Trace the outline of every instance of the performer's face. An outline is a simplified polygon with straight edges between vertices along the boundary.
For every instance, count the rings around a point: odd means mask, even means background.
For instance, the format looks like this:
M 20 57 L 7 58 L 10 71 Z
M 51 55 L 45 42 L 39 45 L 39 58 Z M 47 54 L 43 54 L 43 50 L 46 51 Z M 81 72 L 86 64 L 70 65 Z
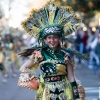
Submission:
M 49 46 L 50 48 L 55 49 L 56 49 L 57 45 L 58 46 L 60 38 L 58 35 L 48 35 L 46 38 L 46 42 Z

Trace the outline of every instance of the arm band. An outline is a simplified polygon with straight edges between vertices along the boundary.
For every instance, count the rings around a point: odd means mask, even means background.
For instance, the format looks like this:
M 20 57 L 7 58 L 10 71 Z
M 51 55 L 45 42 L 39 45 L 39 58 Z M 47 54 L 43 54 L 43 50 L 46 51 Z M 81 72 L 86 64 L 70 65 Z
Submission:
M 76 81 L 72 82 L 70 82 L 72 88 L 73 96 L 74 100 L 78 99 L 79 97 L 79 95 L 77 85 Z

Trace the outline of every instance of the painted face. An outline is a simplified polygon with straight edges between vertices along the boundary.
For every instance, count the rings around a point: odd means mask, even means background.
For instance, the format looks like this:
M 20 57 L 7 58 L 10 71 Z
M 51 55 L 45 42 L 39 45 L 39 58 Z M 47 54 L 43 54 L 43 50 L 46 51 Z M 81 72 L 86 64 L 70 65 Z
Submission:
M 57 47 L 59 43 L 60 37 L 56 35 L 48 35 L 45 40 L 46 40 L 47 45 L 48 44 L 50 48 L 55 49 L 57 48 L 55 47 Z

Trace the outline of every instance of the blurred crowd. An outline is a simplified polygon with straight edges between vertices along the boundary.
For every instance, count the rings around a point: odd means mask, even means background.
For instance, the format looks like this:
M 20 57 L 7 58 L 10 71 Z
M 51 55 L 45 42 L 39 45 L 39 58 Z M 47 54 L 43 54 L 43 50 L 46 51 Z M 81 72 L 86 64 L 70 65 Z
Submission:
M 99 68 L 100 66 L 100 27 L 99 26 L 95 28 L 93 28 L 87 27 L 85 31 L 84 32 L 83 28 L 79 28 L 75 34 L 74 39 L 74 48 L 80 52 L 81 53 L 87 54 L 90 58 L 88 62 L 86 63 L 87 65 L 86 66 L 91 69 L 93 69 L 94 73 L 94 75 Z M 79 63 L 83 63 L 82 62 L 79 58 L 77 62 Z
M 20 66 L 24 63 L 25 59 L 25 58 L 18 57 L 18 55 L 17 54 L 24 50 L 24 49 L 32 46 L 37 45 L 37 39 L 36 39 L 32 37 L 28 36 L 25 34 L 21 36 L 12 36 L 11 33 L 6 33 L 4 37 L 0 36 L 0 70 L 2 78 L 2 82 L 5 83 L 7 82 L 7 78 L 11 76 L 14 78 L 18 75 L 17 74 L 16 70 L 20 68 Z M 71 36 L 71 39 L 66 39 L 67 41 L 65 44 L 63 41 L 63 46 L 65 46 L 67 48 L 69 46 L 72 48 L 76 49 L 79 53 L 83 53 L 88 55 L 90 57 L 89 61 L 85 62 L 86 66 L 91 69 L 93 69 L 93 70 L 95 74 L 98 69 L 99 69 L 100 65 L 100 27 L 96 27 L 95 30 L 93 30 L 89 27 L 86 28 L 88 29 L 84 31 L 83 28 L 80 28 L 74 33 L 75 34 Z M 76 57 L 76 62 L 81 64 L 82 63 L 84 62 L 81 59 L 77 58 Z M 72 42 L 70 46 L 68 42 Z
M 16 78 L 17 74 L 17 69 L 19 69 L 19 68 L 24 62 L 25 59 L 20 57 L 18 57 L 18 53 L 25 49 L 26 48 L 32 46 L 34 42 L 35 44 L 36 40 L 36 39 L 29 37 L 25 34 L 21 36 L 14 36 L 9 32 L 8 32 L 3 36 L 0 35 L 0 70 L 3 84 L 4 83 L 5 83 L 7 82 L 7 78 L 11 76 L 14 78 Z M 30 42 L 27 42 L 28 41 Z

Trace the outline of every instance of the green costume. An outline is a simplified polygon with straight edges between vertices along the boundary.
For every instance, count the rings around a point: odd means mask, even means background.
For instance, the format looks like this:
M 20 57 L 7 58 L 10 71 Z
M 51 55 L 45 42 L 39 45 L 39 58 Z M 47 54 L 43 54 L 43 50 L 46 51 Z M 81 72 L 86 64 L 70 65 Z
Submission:
M 40 76 L 40 81 L 42 85 L 40 87 L 37 92 L 36 100 L 74 100 L 73 97 L 75 98 L 79 98 L 79 95 L 77 94 L 73 96 L 72 89 L 69 81 L 67 77 L 68 72 L 67 71 L 67 65 L 65 61 L 64 57 L 66 54 L 60 49 L 57 50 L 57 48 L 55 51 L 49 48 L 50 47 L 45 47 L 45 48 L 41 50 L 41 53 L 43 57 L 43 59 L 40 63 L 40 65 L 39 63 L 42 75 L 42 79 Z M 72 86 L 76 86 L 78 85 L 73 85 L 72 83 Z

